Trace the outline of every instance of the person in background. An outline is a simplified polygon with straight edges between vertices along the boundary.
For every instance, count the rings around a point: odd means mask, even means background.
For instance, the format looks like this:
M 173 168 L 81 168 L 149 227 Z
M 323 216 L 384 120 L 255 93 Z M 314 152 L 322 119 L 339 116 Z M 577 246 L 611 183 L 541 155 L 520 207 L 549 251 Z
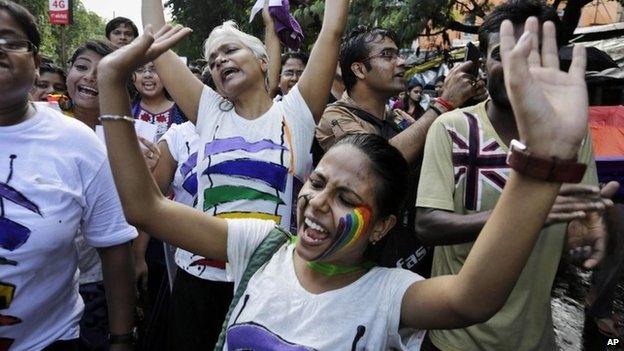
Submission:
M 102 263 L 95 248 L 88 244 L 83 235 L 78 235 L 74 241 L 78 250 L 78 266 L 80 271 L 79 282 L 79 291 L 85 303 L 85 309 L 80 324 L 81 334 L 81 350 L 97 350 L 107 346 L 107 324 L 108 320 L 106 292 L 102 267 Z M 93 39 L 85 42 L 76 49 L 69 61 L 70 66 L 67 75 L 67 92 L 70 99 L 69 108 L 63 112 L 73 117 L 95 131 L 96 126 L 100 124 L 99 92 L 97 86 L 97 66 L 102 58 L 118 49 L 108 40 Z
M 422 107 L 420 103 L 422 98 L 423 86 L 418 82 L 414 80 L 410 80 L 407 86 L 406 93 L 404 99 L 398 101 L 394 106 L 394 110 L 398 109 L 408 114 L 413 120 L 417 120 L 423 115 L 425 111 Z
M 66 72 L 61 68 L 52 64 L 42 64 L 39 68 L 39 72 L 34 85 L 30 93 L 32 101 L 48 101 L 48 95 L 54 94 L 67 95 L 66 76 Z
M 438 97 L 442 96 L 444 92 L 444 83 L 446 79 L 446 76 L 444 75 L 440 75 L 442 76 L 437 77 L 434 83 L 434 88 L 435 96 Z
M 141 297 L 139 305 L 143 310 L 147 324 L 145 336 L 142 341 L 143 345 L 149 342 L 153 345 L 162 344 L 158 338 L 164 336 L 161 330 L 167 326 L 166 314 L 170 292 L 166 266 L 167 260 L 162 242 L 149 237 L 148 233 L 139 232 L 139 236 L 133 243 L 133 249 L 136 265 L 135 275 Z M 154 66 L 154 62 L 149 62 L 135 70 L 132 79 L 133 86 L 137 93 L 132 103 L 132 117 L 157 126 L 155 140 L 159 140 L 167 131 L 170 127 L 186 122 L 186 118 L 180 109 L 171 99 L 166 91 Z M 160 164 L 161 153 L 157 146 L 141 138 L 142 142 L 148 144 L 156 149 L 159 160 L 156 165 Z M 164 189 L 166 194 L 168 189 Z
M 149 62 L 135 71 L 132 81 L 135 89 L 138 93 L 132 104 L 132 113 L 135 118 L 157 126 L 156 141 L 174 124 L 180 124 L 185 122 L 186 118 L 174 101 L 172 101 L 165 89 L 155 68 L 153 62 Z
M 403 118 L 398 119 L 387 113 L 386 106 L 389 98 L 405 90 L 405 60 L 399 56 L 399 50 L 394 39 L 395 35 L 391 31 L 381 28 L 370 29 L 361 26 L 354 29 L 343 41 L 340 52 L 340 62 L 342 77 L 346 89 L 341 99 L 326 108 L 316 130 L 316 138 L 323 149 L 327 150 L 343 135 L 355 133 L 375 133 L 383 136 L 401 151 L 410 164 L 414 164 L 422 152 L 428 128 L 439 114 L 462 104 L 469 98 L 482 96 L 485 90 L 481 84 L 473 85 L 468 73 L 469 63 L 465 63 L 453 70 L 447 83 L 447 91 L 426 110 L 421 119 L 406 129 L 401 129 Z M 357 114 L 367 114 L 370 118 L 370 123 L 364 120 Z M 387 127 L 381 126 L 387 122 Z
M 106 38 L 112 42 L 118 48 L 128 44 L 138 36 L 138 29 L 134 23 L 130 19 L 123 17 L 117 17 L 107 22 L 105 29 L 105 34 Z
M 113 183 L 105 148 L 92 131 L 78 120 L 64 116 L 45 104 L 28 102 L 28 97 L 39 68 L 41 37 L 34 18 L 26 9 L 16 3 L 0 0 L 0 117 L 0 349 L 13 351 L 50 350 L 80 350 L 79 323 L 85 306 L 78 292 L 78 254 L 75 239 L 79 237 L 96 248 L 101 260 L 108 305 L 109 325 L 104 327 L 103 338 L 112 351 L 132 350 L 134 294 L 130 242 L 137 233 L 126 221 Z M 96 79 L 75 84 L 72 92 L 83 91 L 82 85 L 87 85 L 91 96 Z M 75 60 L 75 64 L 84 68 L 82 60 Z
M 279 85 L 280 92 L 282 96 L 288 94 L 289 92 L 299 80 L 308 62 L 308 55 L 302 52 L 291 52 L 281 55 L 281 69 Z

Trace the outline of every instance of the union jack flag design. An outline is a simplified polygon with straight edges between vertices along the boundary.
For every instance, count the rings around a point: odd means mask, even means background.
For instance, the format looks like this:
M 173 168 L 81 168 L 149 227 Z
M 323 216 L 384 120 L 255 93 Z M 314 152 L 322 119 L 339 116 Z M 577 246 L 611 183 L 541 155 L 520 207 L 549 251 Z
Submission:
M 480 211 L 483 188 L 484 182 L 501 192 L 509 175 L 502 171 L 510 169 L 506 163 L 506 155 L 495 138 L 485 139 L 482 125 L 477 117 L 469 113 L 464 112 L 468 128 L 468 134 L 467 138 L 457 131 L 447 126 L 447 130 L 453 143 L 452 159 L 454 170 L 455 185 L 456 189 L 464 177 L 465 181 L 464 206 L 467 210 Z

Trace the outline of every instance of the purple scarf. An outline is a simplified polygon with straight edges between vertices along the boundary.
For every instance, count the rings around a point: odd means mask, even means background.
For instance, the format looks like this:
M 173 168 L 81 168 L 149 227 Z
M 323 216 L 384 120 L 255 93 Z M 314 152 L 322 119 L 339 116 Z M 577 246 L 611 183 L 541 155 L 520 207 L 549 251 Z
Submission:
M 294 17 L 290 13 L 289 0 L 281 0 L 281 5 L 269 5 L 269 14 L 273 17 L 275 25 L 275 30 L 280 41 L 283 45 L 293 50 L 298 50 L 304 38 L 304 36 L 301 27 Z M 258 0 L 252 13 L 252 18 L 257 12 L 259 5 L 261 7 L 264 2 L 263 0 Z

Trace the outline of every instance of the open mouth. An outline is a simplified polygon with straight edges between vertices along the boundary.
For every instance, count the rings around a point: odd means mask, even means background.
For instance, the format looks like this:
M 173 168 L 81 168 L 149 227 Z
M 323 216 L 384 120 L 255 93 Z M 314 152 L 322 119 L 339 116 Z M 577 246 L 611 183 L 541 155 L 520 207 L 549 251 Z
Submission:
M 300 238 L 306 245 L 311 246 L 318 246 L 323 244 L 326 240 L 330 238 L 329 232 L 321 225 L 310 218 L 306 217 L 304 221 L 304 225 L 303 232 Z
M 78 92 L 83 95 L 90 97 L 97 97 L 99 93 L 97 89 L 90 87 L 82 85 L 79 85 L 77 88 Z
M 147 90 L 151 90 L 156 88 L 156 84 L 152 82 L 147 82 L 142 84 L 143 88 Z
M 227 80 L 234 74 L 239 71 L 237 69 L 230 67 L 228 68 L 226 68 L 221 71 L 221 77 L 222 81 L 226 81 Z
M 396 73 L 395 77 L 404 78 L 405 72 L 401 72 L 397 74 Z

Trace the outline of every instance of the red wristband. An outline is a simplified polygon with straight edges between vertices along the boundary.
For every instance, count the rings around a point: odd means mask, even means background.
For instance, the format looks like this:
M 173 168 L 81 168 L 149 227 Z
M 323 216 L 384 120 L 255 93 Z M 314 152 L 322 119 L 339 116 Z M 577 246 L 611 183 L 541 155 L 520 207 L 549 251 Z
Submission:
M 455 107 L 448 101 L 440 97 L 438 97 L 435 101 L 444 106 L 447 111 L 451 111 L 455 109 Z

